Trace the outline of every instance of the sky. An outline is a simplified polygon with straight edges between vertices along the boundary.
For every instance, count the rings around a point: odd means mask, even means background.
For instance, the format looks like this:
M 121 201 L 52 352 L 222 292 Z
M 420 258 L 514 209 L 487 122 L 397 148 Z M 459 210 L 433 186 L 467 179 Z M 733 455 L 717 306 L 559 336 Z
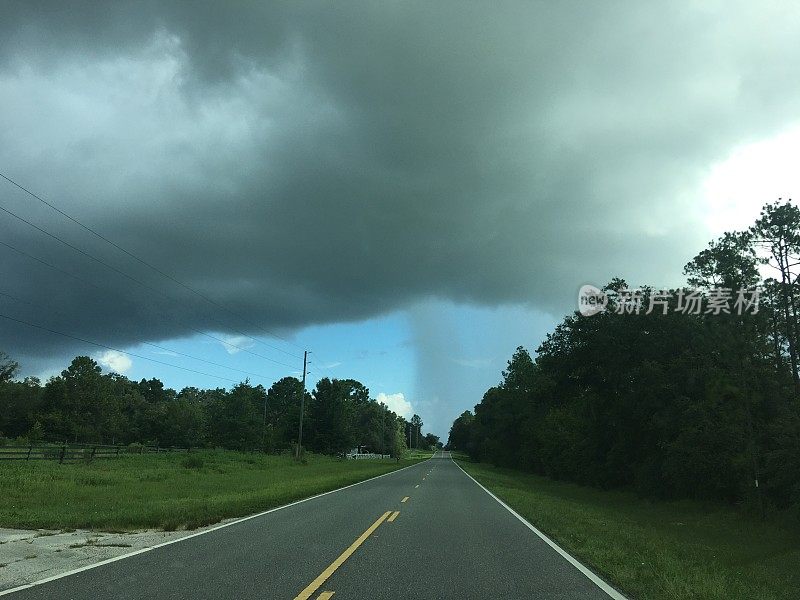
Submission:
M 158 377 L 170 386 L 228 387 L 245 377 L 264 385 L 302 370 L 302 352 L 310 349 L 310 385 L 323 376 L 356 378 L 401 415 L 420 414 L 427 428 L 444 438 L 454 417 L 478 403 L 519 344 L 534 351 L 549 330 L 576 307 L 577 290 L 586 282 L 601 285 L 617 275 L 635 284 L 679 284 L 683 266 L 717 234 L 750 225 L 764 202 L 797 196 L 800 134 L 800 8 L 795 2 L 412 2 L 351 3 L 3 2 L 0 16 L 0 172 L 72 217 L 99 237 L 7 181 L 0 179 L 0 348 L 22 364 L 22 375 L 56 375 L 77 354 L 90 354 L 105 367 L 133 378 Z

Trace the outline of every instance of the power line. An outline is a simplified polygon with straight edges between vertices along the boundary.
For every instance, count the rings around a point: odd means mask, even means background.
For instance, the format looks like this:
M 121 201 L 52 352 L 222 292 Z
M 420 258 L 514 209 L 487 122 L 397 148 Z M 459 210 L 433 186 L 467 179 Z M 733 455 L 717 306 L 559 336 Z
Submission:
M 77 341 L 116 352 L 162 365 L 186 371 L 197 374 L 222 380 L 238 384 L 240 381 L 212 374 L 189 368 L 176 365 L 127 351 L 122 350 L 103 344 L 68 334 L 22 320 L 14 318 L 4 314 L 0 314 L 0 318 L 41 330 Z
M 36 230 L 70 248 L 93 261 L 119 274 L 137 284 L 173 302 L 179 301 L 170 295 L 147 284 L 117 268 L 103 260 L 98 258 L 54 234 L 37 225 L 4 207 L 0 205 L 0 210 L 26 224 Z M 233 331 L 247 338 L 271 348 L 272 346 L 250 336 L 243 332 L 233 329 Z M 296 358 L 300 357 L 291 354 L 279 349 L 280 351 L 288 354 Z M 221 321 L 214 319 L 224 327 Z
M 244 374 L 250 376 L 259 378 L 265 381 L 273 381 L 273 378 L 264 375 L 243 370 L 228 366 L 195 356 L 172 349 L 167 348 L 150 342 L 142 342 L 143 344 L 171 353 L 208 364 Z
M 86 279 L 80 277 L 33 255 L 0 240 L 0 245 L 4 246 L 19 254 L 57 271 L 104 292 L 110 292 L 126 301 L 129 301 L 126 297 L 113 290 L 100 286 Z M 218 342 L 225 346 L 229 346 L 276 364 L 293 369 L 298 368 L 293 365 L 281 362 L 248 349 L 188 325 L 184 319 L 179 319 L 188 329 L 198 334 Z
M 216 307 L 237 317 L 243 322 L 247 322 L 242 316 L 218 303 L 195 289 L 129 251 L 95 230 L 15 181 L 1 172 L 0 177 L 71 221 L 90 233 L 142 264 L 153 270 L 176 284 L 186 289 Z M 289 344 L 303 351 L 303 349 L 282 337 L 268 330 L 259 327 L 258 329 L 270 336 Z M 258 341 L 269 347 L 299 359 L 299 357 L 275 346 Z
M 66 275 L 101 291 L 108 292 L 120 297 L 124 300 L 129 301 L 124 296 L 113 290 L 106 289 L 88 280 L 78 276 L 31 254 L 17 248 L 5 242 L 0 241 L 0 245 L 10 249 L 25 257 Z M 252 355 L 282 366 L 292 369 L 297 369 L 296 366 L 281 362 L 213 335 L 188 325 L 185 320 L 180 319 L 187 328 L 193 332 L 213 340 L 219 342 L 225 346 L 229 346 Z
M 333 373 L 333 369 L 336 363 L 332 363 L 334 366 L 328 366 L 329 365 L 323 364 L 328 361 L 326 361 L 315 352 L 315 356 L 318 358 L 318 362 L 315 363 L 317 367 L 325 370 L 331 373 Z
M 222 364 L 158 345 L 154 343 L 145 341 L 141 343 L 175 355 L 180 356 L 243 374 L 261 379 L 267 381 L 271 381 L 272 377 L 239 369 Z M 6 292 L 0 291 L 0 296 L 4 296 L 20 303 L 27 304 L 38 307 L 51 312 L 65 316 L 68 316 L 61 311 L 57 311 L 43 305 L 19 298 Z
M 64 240 L 58 236 L 47 231 L 4 207 L 0 205 L 0 210 L 33 228 L 45 235 L 59 242 L 95 262 L 146 288 L 156 292 L 161 293 L 143 282 L 131 276 L 117 268 Z

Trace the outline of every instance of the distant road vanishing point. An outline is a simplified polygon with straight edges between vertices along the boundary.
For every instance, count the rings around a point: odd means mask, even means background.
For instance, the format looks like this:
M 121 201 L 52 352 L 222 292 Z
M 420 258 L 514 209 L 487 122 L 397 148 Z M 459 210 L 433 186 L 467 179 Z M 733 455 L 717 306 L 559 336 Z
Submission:
M 620 600 L 624 597 L 559 548 L 460 469 L 447 452 L 438 451 L 433 459 L 366 481 L 227 524 L 182 539 L 3 593 L 11 600 L 140 600 L 149 599 L 172 600 L 357 599 L 362 600 L 509 599 Z

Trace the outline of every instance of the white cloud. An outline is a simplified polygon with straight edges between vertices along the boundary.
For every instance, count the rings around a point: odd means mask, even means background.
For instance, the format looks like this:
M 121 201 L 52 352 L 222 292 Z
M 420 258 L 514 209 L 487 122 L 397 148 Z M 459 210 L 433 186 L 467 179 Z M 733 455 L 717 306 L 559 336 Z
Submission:
M 407 419 L 413 415 L 413 409 L 410 403 L 405 398 L 403 393 L 386 394 L 382 392 L 377 395 L 377 402 L 385 404 L 390 410 Z
M 251 348 L 255 343 L 252 339 L 242 335 L 223 335 L 219 335 L 222 340 L 222 344 L 226 351 L 231 355 L 239 353 L 243 350 Z
M 132 361 L 128 356 L 120 352 L 113 350 L 108 350 L 100 355 L 98 358 L 98 362 L 103 366 L 112 371 L 121 374 L 126 373 L 132 366 Z
M 755 221 L 764 202 L 775 202 L 779 198 L 800 200 L 800 174 L 797 169 L 796 158 L 800 149 L 800 125 L 795 125 L 774 136 L 736 147 L 726 159 L 714 166 L 704 184 L 704 194 L 707 202 L 705 219 L 708 227 L 716 236 L 726 231 L 746 229 Z

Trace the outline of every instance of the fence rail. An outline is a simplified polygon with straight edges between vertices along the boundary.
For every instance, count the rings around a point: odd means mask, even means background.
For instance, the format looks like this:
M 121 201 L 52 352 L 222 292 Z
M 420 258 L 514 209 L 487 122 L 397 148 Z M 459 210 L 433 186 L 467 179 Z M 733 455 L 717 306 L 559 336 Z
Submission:
M 126 455 L 171 452 L 190 452 L 191 448 L 166 447 L 137 445 L 125 446 L 121 445 L 85 444 L 31 444 L 27 445 L 16 445 L 0 446 L 0 461 L 22 460 L 26 461 L 35 460 L 56 460 L 61 463 L 71 460 L 90 460 L 106 458 L 114 458 Z

